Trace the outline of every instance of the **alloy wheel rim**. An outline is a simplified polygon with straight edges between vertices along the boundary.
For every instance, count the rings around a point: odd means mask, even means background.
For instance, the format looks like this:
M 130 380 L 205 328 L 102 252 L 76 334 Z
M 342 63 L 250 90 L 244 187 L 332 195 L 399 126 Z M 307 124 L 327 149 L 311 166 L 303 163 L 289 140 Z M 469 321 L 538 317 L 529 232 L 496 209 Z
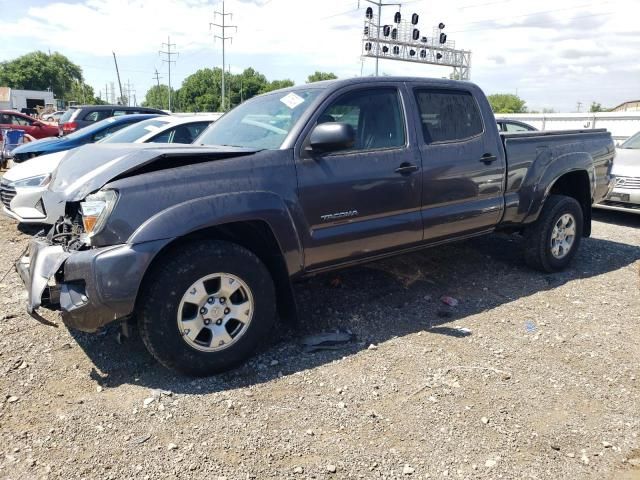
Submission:
M 240 278 L 232 274 L 219 272 L 205 276 L 197 280 L 187 289 L 180 302 L 177 314 L 177 325 L 183 340 L 190 346 L 195 349 L 206 352 L 213 352 L 223 350 L 236 343 L 246 332 L 253 316 L 254 308 L 253 294 L 247 284 Z
M 550 243 L 552 255 L 557 259 L 561 259 L 567 256 L 571 250 L 575 241 L 576 229 L 576 222 L 574 216 L 568 213 L 565 213 L 558 218 L 552 230 Z

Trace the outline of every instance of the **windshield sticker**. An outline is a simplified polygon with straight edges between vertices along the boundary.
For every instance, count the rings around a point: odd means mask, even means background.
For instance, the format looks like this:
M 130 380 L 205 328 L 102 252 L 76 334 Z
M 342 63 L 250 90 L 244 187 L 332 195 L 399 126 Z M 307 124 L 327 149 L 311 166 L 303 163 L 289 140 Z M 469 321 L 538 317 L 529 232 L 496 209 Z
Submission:
M 285 96 L 279 100 L 291 109 L 294 109 L 305 101 L 303 98 L 295 93 L 291 92 Z

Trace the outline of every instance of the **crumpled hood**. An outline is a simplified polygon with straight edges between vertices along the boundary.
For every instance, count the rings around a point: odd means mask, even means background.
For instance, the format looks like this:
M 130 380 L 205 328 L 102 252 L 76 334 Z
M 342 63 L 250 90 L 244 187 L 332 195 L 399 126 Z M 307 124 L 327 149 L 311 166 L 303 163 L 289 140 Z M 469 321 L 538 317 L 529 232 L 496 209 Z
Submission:
M 26 143 L 17 147 L 13 150 L 13 154 L 30 153 L 43 151 L 43 149 L 46 149 L 54 145 L 58 146 L 58 144 L 62 145 L 65 139 L 60 137 L 48 137 L 45 138 Z
M 214 160 L 218 157 L 227 158 L 234 155 L 243 156 L 257 152 L 260 149 L 222 146 L 198 146 L 179 144 L 154 144 L 89 144 L 73 150 L 68 151 L 53 174 L 53 179 L 49 186 L 49 190 L 62 193 L 67 202 L 81 201 L 89 194 L 98 190 L 108 182 L 127 173 L 160 159 L 168 157 L 188 157 L 198 161 Z
M 618 148 L 616 151 L 616 156 L 613 163 L 612 174 L 615 176 L 636 177 L 640 177 L 640 150 L 636 149 L 626 149 Z

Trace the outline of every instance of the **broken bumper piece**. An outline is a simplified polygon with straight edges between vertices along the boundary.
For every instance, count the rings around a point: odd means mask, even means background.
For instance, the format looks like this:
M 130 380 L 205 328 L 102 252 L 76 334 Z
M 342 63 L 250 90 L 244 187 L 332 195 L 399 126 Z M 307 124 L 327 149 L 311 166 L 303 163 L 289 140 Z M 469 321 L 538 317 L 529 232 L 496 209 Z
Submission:
M 32 317 L 44 323 L 51 324 L 38 313 L 39 307 L 60 311 L 63 323 L 69 327 L 87 332 L 93 332 L 110 322 L 130 316 L 134 311 L 135 300 L 143 275 L 152 259 L 166 242 L 152 242 L 136 245 L 119 245 L 80 251 L 66 251 L 62 246 L 52 245 L 42 238 L 33 238 L 30 243 L 28 251 L 16 264 L 16 268 L 28 291 L 27 310 Z

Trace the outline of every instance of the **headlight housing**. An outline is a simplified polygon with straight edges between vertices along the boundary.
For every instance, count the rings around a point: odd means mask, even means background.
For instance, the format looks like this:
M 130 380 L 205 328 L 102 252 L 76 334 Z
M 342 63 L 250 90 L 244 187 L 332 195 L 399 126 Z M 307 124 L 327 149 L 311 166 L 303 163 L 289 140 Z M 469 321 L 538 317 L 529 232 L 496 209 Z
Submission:
M 116 203 L 118 195 L 115 190 L 102 190 L 88 196 L 80 204 L 80 210 L 82 217 L 84 230 L 87 235 L 92 236 L 100 232 Z
M 28 187 L 43 187 L 49 184 L 51 180 L 51 173 L 30 177 L 26 178 L 12 182 L 12 186 L 21 188 Z

